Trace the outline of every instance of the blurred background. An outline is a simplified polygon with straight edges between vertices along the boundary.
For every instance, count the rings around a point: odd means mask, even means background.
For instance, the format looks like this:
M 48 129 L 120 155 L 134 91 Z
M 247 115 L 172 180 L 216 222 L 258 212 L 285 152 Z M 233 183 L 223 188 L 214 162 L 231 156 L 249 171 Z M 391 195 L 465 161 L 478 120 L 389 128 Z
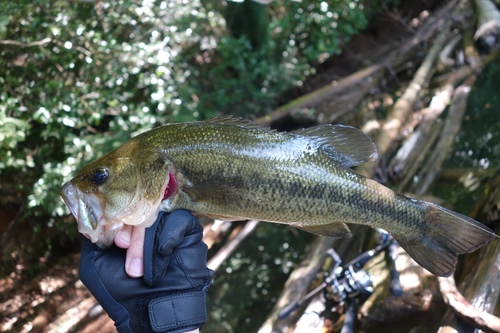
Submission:
M 392 139 L 392 148 L 382 149 L 381 163 L 360 171 L 398 190 L 423 195 L 466 214 L 476 209 L 478 221 L 494 221 L 490 213 L 482 213 L 487 202 L 493 210 L 497 201 L 487 196 L 496 190 L 500 161 L 500 66 L 495 41 L 478 35 L 480 11 L 473 1 L 324 0 L 243 0 L 239 1 L 191 0 L 121 0 L 99 1 L 20 0 L 0 2 L 0 332 L 113 332 L 115 328 L 78 280 L 77 267 L 80 238 L 75 221 L 59 196 L 60 187 L 81 167 L 143 131 L 171 122 L 192 121 L 227 114 L 252 119 L 283 131 L 324 123 L 343 123 L 360 127 L 378 141 L 397 100 L 407 98 L 406 91 L 442 31 L 447 32 L 420 89 L 402 118 L 403 124 Z M 314 245 L 314 236 L 283 226 L 261 224 L 218 270 L 209 297 L 209 317 L 204 332 L 256 332 L 268 316 L 289 276 Z M 444 124 L 453 91 L 464 82 L 470 82 L 467 107 L 458 118 L 458 127 L 445 149 L 437 143 Z M 217 227 L 206 221 L 212 257 L 242 228 L 237 223 Z M 431 140 L 426 151 L 417 151 L 413 161 L 399 164 L 405 151 L 398 152 L 426 120 L 429 130 L 420 135 Z M 423 169 L 435 150 L 445 154 L 424 189 L 420 187 L 429 170 L 419 176 L 419 169 L 407 170 L 412 163 Z M 435 118 L 425 118 L 435 110 L 431 100 L 447 89 L 445 84 L 452 84 L 450 96 Z M 420 332 L 432 331 L 426 326 Z

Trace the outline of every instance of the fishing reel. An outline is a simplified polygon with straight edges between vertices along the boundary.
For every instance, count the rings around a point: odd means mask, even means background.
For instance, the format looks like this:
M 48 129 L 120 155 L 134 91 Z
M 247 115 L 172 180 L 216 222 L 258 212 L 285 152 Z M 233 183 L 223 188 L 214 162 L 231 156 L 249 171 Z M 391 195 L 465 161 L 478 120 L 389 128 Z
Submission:
M 326 298 L 331 299 L 336 303 L 343 303 L 347 298 L 362 297 L 367 297 L 374 292 L 373 285 L 371 277 L 367 271 L 363 269 L 357 269 L 355 266 L 351 265 L 344 268 L 338 267 L 336 272 L 334 272 L 333 279 L 331 274 L 325 281 L 327 285 L 325 290 Z M 329 253 L 333 260 L 335 256 Z M 331 248 L 328 252 L 335 252 Z
M 340 333 L 349 333 L 353 332 L 355 316 L 355 307 L 356 299 L 365 299 L 372 294 L 374 290 L 372 280 L 370 274 L 362 267 L 372 258 L 385 249 L 393 262 L 397 257 L 397 243 L 389 234 L 384 232 L 381 238 L 380 244 L 368 251 L 362 253 L 342 267 L 342 260 L 333 248 L 329 249 L 327 253 L 335 263 L 331 273 L 327 276 L 322 284 L 307 294 L 300 300 L 285 307 L 279 312 L 278 317 L 280 319 L 286 318 L 289 314 L 323 290 L 325 293 L 325 298 L 333 301 L 335 305 L 344 307 L 345 313 L 344 324 Z M 402 296 L 402 288 L 399 279 L 398 273 L 392 263 L 391 276 L 391 287 L 392 293 L 396 296 Z

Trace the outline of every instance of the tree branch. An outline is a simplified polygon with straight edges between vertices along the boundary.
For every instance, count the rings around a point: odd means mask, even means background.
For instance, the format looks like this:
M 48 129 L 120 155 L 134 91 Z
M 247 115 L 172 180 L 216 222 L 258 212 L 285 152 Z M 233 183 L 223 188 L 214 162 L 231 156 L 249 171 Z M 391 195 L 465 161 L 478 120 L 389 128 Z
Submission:
M 207 263 L 207 267 L 215 271 L 219 268 L 222 263 L 232 254 L 237 247 L 258 225 L 260 221 L 254 220 L 249 220 L 245 225 L 237 234 L 237 235 L 223 246 Z
M 52 39 L 47 37 L 39 41 L 28 43 L 23 43 L 18 41 L 10 40 L 0 40 L 0 44 L 7 45 L 14 45 L 22 47 L 42 46 L 43 45 L 48 43 L 52 41 Z
M 485 312 L 480 312 L 472 305 L 465 298 L 457 289 L 454 278 L 453 276 L 446 278 L 440 277 L 438 278 L 440 290 L 446 303 L 462 318 L 473 325 L 487 332 L 500 332 L 500 318 Z

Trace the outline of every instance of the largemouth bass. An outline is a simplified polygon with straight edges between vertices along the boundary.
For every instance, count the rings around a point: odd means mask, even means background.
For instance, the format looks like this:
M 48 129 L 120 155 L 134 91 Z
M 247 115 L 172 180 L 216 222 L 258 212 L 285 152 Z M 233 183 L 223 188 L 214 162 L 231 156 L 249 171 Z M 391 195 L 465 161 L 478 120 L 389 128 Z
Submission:
M 454 272 L 458 254 L 472 252 L 485 244 L 496 235 L 488 228 L 477 221 L 434 204 L 401 195 L 376 182 L 353 171 L 349 168 L 377 158 L 376 147 L 366 134 L 355 128 L 341 125 L 323 125 L 291 132 L 279 132 L 261 127 L 253 123 L 229 117 L 218 117 L 205 121 L 165 125 L 136 136 L 121 146 L 86 166 L 62 188 L 62 197 L 77 220 L 80 232 L 102 247 L 110 246 L 117 232 L 124 224 L 150 227 L 160 210 L 169 212 L 179 208 L 216 218 L 234 220 L 253 219 L 286 224 L 319 235 L 334 237 L 350 237 L 351 233 L 346 223 L 362 224 L 387 230 L 417 262 L 435 275 L 448 276 Z

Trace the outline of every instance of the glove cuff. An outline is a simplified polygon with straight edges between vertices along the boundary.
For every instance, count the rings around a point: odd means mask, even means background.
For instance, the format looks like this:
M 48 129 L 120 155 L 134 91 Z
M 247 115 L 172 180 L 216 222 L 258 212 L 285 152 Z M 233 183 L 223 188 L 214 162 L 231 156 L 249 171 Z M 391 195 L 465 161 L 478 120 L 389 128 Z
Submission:
M 206 296 L 204 291 L 193 291 L 186 293 L 170 295 L 153 299 L 149 301 L 148 308 L 149 318 L 151 326 L 154 332 L 166 332 L 173 333 L 190 331 L 202 326 L 206 320 Z

